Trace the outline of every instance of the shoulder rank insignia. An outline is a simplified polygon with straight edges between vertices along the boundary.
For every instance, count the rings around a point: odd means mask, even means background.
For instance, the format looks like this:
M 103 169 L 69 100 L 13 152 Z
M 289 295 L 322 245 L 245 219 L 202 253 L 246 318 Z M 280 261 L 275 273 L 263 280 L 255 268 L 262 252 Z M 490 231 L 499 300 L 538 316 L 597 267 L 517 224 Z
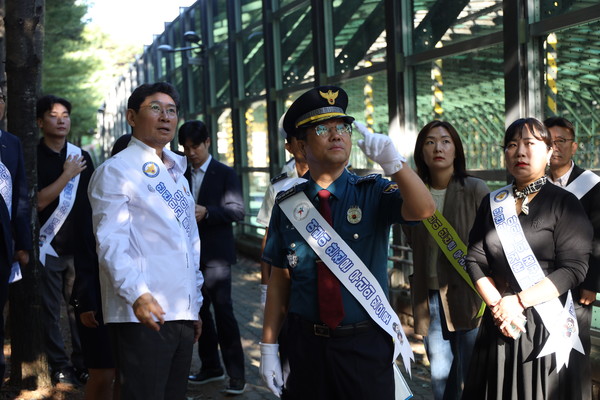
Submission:
M 374 181 L 379 177 L 380 177 L 380 174 L 369 174 L 369 175 L 357 177 L 356 184 L 360 184 L 362 183 Z
M 277 196 L 276 197 L 275 202 L 278 204 L 288 198 L 299 192 L 302 192 L 305 188 L 307 184 L 307 182 L 302 182 L 304 183 L 296 184 L 292 187 L 284 191 L 279 192 Z
M 357 206 L 353 206 L 348 209 L 347 214 L 347 221 L 352 224 L 358 224 L 362 219 L 362 213 L 361 209 Z
M 287 178 L 288 176 L 287 172 L 284 172 L 277 176 L 276 176 L 270 180 L 271 184 L 274 184 L 278 182 Z
M 320 96 L 327 100 L 330 105 L 334 105 L 335 104 L 335 100 L 338 96 L 339 95 L 339 91 L 332 92 L 334 91 L 331 90 L 326 91 L 328 92 L 323 92 L 319 91 Z
M 382 193 L 387 194 L 393 193 L 397 191 L 398 191 L 398 185 L 394 182 L 389 182 L 385 188 L 384 188 Z

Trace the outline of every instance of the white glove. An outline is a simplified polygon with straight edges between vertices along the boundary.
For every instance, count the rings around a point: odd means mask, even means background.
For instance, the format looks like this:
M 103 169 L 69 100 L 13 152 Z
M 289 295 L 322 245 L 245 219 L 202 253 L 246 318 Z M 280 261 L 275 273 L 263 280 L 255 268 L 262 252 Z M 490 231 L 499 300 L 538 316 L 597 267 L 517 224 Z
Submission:
M 380 165 L 387 176 L 392 175 L 402 169 L 402 163 L 407 161 L 396 149 L 390 137 L 386 135 L 375 133 L 371 133 L 365 125 L 357 121 L 353 121 L 359 133 L 363 135 L 364 139 L 360 139 L 357 143 L 360 149 L 364 152 L 367 157 Z
M 283 383 L 284 385 L 281 365 L 278 353 L 279 345 L 277 344 L 260 343 L 261 356 L 260 369 L 259 371 L 262 378 L 269 390 L 278 397 L 280 397 L 282 393 Z
M 261 309 L 264 311 L 266 303 L 268 285 L 264 284 L 260 284 L 261 297 L 260 298 Z

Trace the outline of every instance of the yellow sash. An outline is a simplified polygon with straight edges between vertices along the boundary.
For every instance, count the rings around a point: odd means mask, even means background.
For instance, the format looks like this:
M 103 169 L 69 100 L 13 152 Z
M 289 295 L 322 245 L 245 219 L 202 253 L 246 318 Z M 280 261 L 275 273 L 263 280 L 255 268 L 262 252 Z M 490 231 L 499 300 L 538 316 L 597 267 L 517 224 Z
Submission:
M 439 247 L 450 263 L 458 273 L 475 292 L 479 295 L 465 269 L 465 259 L 467 252 L 467 247 L 450 224 L 441 213 L 438 209 L 433 216 L 422 221 L 423 223 Z M 476 317 L 481 317 L 485 309 L 485 303 L 483 301 Z

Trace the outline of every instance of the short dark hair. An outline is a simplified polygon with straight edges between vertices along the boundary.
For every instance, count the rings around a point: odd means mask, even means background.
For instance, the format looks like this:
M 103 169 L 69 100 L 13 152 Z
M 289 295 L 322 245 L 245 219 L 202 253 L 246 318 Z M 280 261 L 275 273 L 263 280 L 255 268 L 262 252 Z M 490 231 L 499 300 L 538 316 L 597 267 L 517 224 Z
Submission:
M 139 86 L 133 91 L 128 100 L 127 104 L 127 108 L 138 112 L 141 105 L 147 97 L 157 93 L 163 93 L 169 95 L 175 103 L 177 110 L 179 110 L 180 104 L 180 100 L 179 95 L 175 87 L 171 84 L 167 82 L 158 82 L 154 83 L 146 83 Z
M 202 121 L 198 120 L 194 120 L 185 122 L 179 129 L 178 134 L 178 138 L 179 144 L 184 145 L 189 138 L 195 146 L 205 142 L 209 137 L 208 131 L 206 125 Z
M 522 118 L 515 121 L 508 127 L 505 133 L 504 140 L 503 149 L 506 149 L 507 144 L 518 136 L 520 138 L 525 130 L 531 133 L 535 138 L 544 142 L 548 148 L 552 148 L 552 141 L 551 136 L 543 123 L 536 118 L 529 117 L 527 118 Z
M 544 124 L 548 129 L 556 126 L 564 128 L 570 132 L 570 133 L 573 137 L 573 139 L 576 139 L 575 129 L 573 124 L 570 121 L 563 117 L 556 116 L 554 117 L 550 117 L 545 120 L 544 119 Z
M 423 147 L 428 133 L 433 129 L 439 127 L 443 128 L 449 133 L 455 147 L 455 158 L 453 163 L 454 171 L 453 176 L 464 186 L 464 178 L 468 176 L 466 169 L 466 163 L 464 151 L 461 139 L 456 129 L 449 122 L 438 120 L 427 123 L 420 131 L 416 140 L 414 154 L 414 159 L 417 169 L 417 173 L 422 180 L 427 184 L 431 184 L 431 174 L 429 168 L 426 164 L 423 155 Z
M 43 119 L 45 112 L 52 110 L 53 106 L 58 103 L 64 106 L 67 110 L 70 115 L 72 107 L 70 102 L 63 98 L 58 97 L 53 95 L 46 95 L 40 98 L 39 98 L 36 104 L 36 119 Z

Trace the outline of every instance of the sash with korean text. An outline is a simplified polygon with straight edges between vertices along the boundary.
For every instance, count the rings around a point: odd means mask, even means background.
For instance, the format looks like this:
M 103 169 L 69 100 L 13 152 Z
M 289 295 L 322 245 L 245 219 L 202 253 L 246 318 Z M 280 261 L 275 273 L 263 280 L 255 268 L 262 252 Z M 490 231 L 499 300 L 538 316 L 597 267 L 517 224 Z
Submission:
M 10 172 L 6 166 L 0 161 L 0 193 L 6 205 L 9 217 L 13 218 L 12 217 L 12 194 L 13 190 L 12 185 L 12 178 Z M 16 282 L 22 278 L 19 262 L 13 262 L 11 267 L 11 271 L 9 277 L 9 283 Z
M 456 271 L 475 292 L 479 295 L 465 269 L 465 259 L 467 252 L 467 247 L 457 234 L 455 230 L 438 209 L 434 215 L 422 221 L 424 225 L 447 259 Z M 477 317 L 481 317 L 485 309 L 485 303 L 482 301 Z
M 512 184 L 490 193 L 490 202 L 493 221 L 509 265 L 513 274 L 522 290 L 529 288 L 545 278 L 543 271 L 526 238 L 516 212 L 515 200 L 512 193 Z M 564 308 L 558 298 L 533 306 L 541 318 L 545 328 L 549 332 L 549 337 L 537 357 L 542 357 L 555 352 L 558 373 L 564 364 L 568 368 L 569 355 L 572 348 L 584 354 L 584 351 L 579 336 L 579 331 L 571 293 L 569 290 Z
M 397 315 L 387 300 L 387 296 L 373 275 L 365 265 L 350 247 L 325 220 L 303 192 L 299 192 L 285 199 L 278 204 L 300 234 L 320 258 L 367 312 L 372 319 L 393 338 L 394 346 L 394 361 L 400 353 L 406 368 L 410 374 L 410 359 L 414 360 L 414 355 Z
M 12 183 L 12 178 L 10 172 L 6 166 L 0 161 L 0 193 L 7 207 L 9 216 L 13 215 L 12 214 L 12 190 L 13 192 Z
M 66 220 L 73 207 L 76 197 L 80 174 L 78 174 L 70 180 L 68 182 L 59 195 L 59 201 L 58 205 L 46 222 L 40 229 L 39 240 L 40 251 L 39 256 L 40 262 L 45 265 L 47 255 L 58 257 L 56 251 L 52 248 L 51 243 L 54 238 Z M 67 141 L 66 157 L 73 156 L 79 156 L 82 154 L 80 148 L 68 142 Z
M 195 223 L 195 219 L 193 211 L 194 203 L 188 184 L 187 179 L 179 179 L 180 183 L 176 183 L 164 164 L 155 153 L 151 154 L 139 146 L 135 145 L 127 148 L 128 153 L 123 158 L 132 168 L 142 174 L 143 178 L 146 183 L 149 192 L 157 194 L 167 207 L 173 214 L 178 222 L 180 227 L 184 229 L 189 238 L 191 234 L 191 223 Z
M 586 170 L 568 185 L 564 188 L 575 195 L 579 200 L 597 184 L 600 183 L 600 177 L 591 171 Z

